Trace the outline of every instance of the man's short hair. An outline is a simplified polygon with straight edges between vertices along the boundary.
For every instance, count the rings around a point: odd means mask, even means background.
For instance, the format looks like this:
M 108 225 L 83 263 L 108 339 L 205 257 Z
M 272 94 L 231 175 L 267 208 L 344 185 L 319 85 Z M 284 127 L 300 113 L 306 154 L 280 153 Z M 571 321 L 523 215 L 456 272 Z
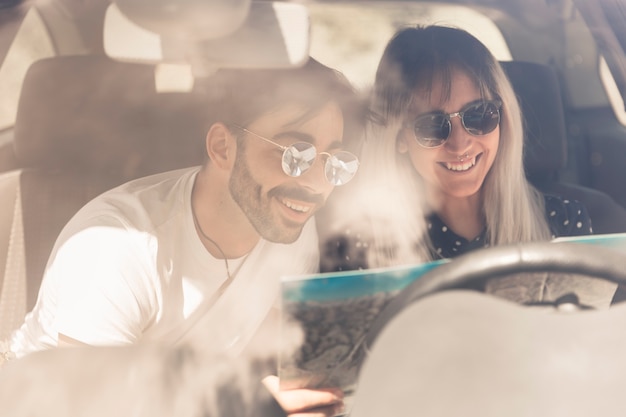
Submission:
M 245 126 L 265 114 L 287 104 L 296 104 L 304 106 L 313 114 L 330 101 L 336 101 L 341 108 L 344 118 L 344 139 L 346 148 L 354 148 L 360 141 L 364 122 L 365 108 L 365 101 L 356 91 L 344 75 L 338 71 L 328 67 L 310 57 L 306 64 L 300 67 L 285 69 L 228 69 L 220 70 L 203 82 L 201 87 L 208 96 L 211 104 L 207 115 L 211 122 L 235 123 Z

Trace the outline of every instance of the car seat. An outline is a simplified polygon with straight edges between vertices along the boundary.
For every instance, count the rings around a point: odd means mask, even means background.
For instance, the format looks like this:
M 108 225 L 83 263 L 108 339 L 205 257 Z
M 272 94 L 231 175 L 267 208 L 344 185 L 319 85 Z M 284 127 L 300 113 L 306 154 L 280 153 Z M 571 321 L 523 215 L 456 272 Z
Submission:
M 135 178 L 173 169 L 202 164 L 204 160 L 204 143 L 206 116 L 209 111 L 201 94 L 176 92 L 158 93 L 155 84 L 155 67 L 150 65 L 116 62 L 105 56 L 86 55 L 48 58 L 34 63 L 27 72 L 21 92 L 15 126 L 14 150 L 23 168 L 0 174 L 0 191 L 3 196 L 0 209 L 0 257 L 0 340 L 22 322 L 25 313 L 34 306 L 46 262 L 58 234 L 73 214 L 89 200 L 106 190 Z
M 561 180 L 560 173 L 567 165 L 567 134 L 559 82 L 555 71 L 549 66 L 531 62 L 519 61 L 503 61 L 501 63 L 519 99 L 525 123 L 525 166 L 527 179 L 542 192 L 580 201 L 587 207 L 595 234 L 626 232 L 626 209 L 620 205 L 607 194 L 601 191 Z

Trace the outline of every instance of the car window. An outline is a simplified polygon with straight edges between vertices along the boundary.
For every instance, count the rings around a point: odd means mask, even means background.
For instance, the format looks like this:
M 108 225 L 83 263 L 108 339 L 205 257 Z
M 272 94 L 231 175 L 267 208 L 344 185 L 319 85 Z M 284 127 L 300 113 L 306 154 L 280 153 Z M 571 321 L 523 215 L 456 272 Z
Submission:
M 583 51 L 592 50 L 595 55 L 587 55 L 583 53 L 573 53 L 568 64 L 570 79 L 567 88 L 570 92 L 574 105 L 580 107 L 600 107 L 610 105 L 617 119 L 621 125 L 626 125 L 626 115 L 624 105 L 624 92 L 626 88 L 624 80 L 626 76 L 623 53 L 626 43 L 626 31 L 623 24 L 626 13 L 621 2 L 609 0 L 598 0 L 595 4 L 578 0 L 573 1 L 578 11 L 577 18 L 570 21 L 570 33 L 575 40 L 572 45 L 572 50 Z M 593 43 L 593 48 L 580 48 L 586 43 Z M 594 73 L 594 77 L 589 76 Z
M 0 67 L 0 104 L 0 131 L 14 125 L 20 91 L 24 76 L 29 66 L 37 60 L 54 55 L 54 47 L 49 37 L 44 23 L 36 10 L 31 9 L 26 16 L 9 50 L 5 60 Z
M 317 3 L 308 4 L 311 16 L 312 28 L 311 55 L 321 61 L 340 70 L 359 88 L 369 87 L 373 81 L 378 61 L 389 38 L 401 26 L 420 24 L 439 24 L 460 27 L 470 32 L 484 43 L 499 60 L 511 60 L 511 54 L 502 33 L 491 19 L 477 11 L 461 5 L 418 3 L 414 4 L 386 2 L 384 3 L 353 4 L 341 3 L 337 4 Z
M 604 58 L 601 57 L 599 67 L 600 75 L 603 85 L 607 92 L 608 97 L 616 117 L 622 125 L 626 125 L 626 112 L 624 100 L 621 95 L 611 72 Z

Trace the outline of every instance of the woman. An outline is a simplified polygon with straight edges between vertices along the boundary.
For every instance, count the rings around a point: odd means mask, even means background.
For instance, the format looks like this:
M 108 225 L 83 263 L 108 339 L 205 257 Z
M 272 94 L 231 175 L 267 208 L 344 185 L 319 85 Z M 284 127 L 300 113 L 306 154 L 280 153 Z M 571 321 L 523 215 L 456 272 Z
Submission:
M 541 194 L 526 181 L 523 164 L 523 137 L 522 118 L 515 94 L 499 63 L 482 43 L 465 31 L 449 27 L 429 26 L 400 29 L 387 45 L 377 70 L 371 104 L 373 118 L 369 125 L 363 150 L 359 189 L 346 200 L 356 203 L 350 213 L 361 210 L 371 225 L 371 239 L 365 238 L 362 229 L 356 246 L 366 249 L 367 257 L 360 255 L 361 263 L 350 267 L 369 267 L 453 257 L 476 248 L 510 243 L 545 240 L 559 236 L 591 234 L 591 223 L 585 208 L 579 203 Z M 372 202 L 362 205 L 364 199 Z

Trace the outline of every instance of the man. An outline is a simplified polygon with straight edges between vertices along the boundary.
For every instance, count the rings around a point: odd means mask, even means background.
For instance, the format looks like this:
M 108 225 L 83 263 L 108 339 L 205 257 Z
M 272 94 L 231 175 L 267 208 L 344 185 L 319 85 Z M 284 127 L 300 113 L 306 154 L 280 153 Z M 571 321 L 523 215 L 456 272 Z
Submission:
M 315 224 L 311 219 L 335 187 L 350 180 L 359 165 L 355 156 L 344 150 L 344 138 L 358 138 L 361 123 L 358 99 L 345 78 L 312 59 L 301 68 L 284 70 L 221 70 L 205 82 L 213 104 L 206 114 L 212 120 L 205 139 L 207 161 L 203 166 L 159 174 L 127 183 L 92 200 L 71 219 L 57 240 L 48 263 L 36 306 L 10 340 L 11 351 L 19 358 L 27 353 L 59 346 L 92 345 L 125 345 L 153 340 L 170 344 L 202 338 L 212 352 L 244 351 L 273 307 L 280 276 L 316 272 L 319 258 Z

